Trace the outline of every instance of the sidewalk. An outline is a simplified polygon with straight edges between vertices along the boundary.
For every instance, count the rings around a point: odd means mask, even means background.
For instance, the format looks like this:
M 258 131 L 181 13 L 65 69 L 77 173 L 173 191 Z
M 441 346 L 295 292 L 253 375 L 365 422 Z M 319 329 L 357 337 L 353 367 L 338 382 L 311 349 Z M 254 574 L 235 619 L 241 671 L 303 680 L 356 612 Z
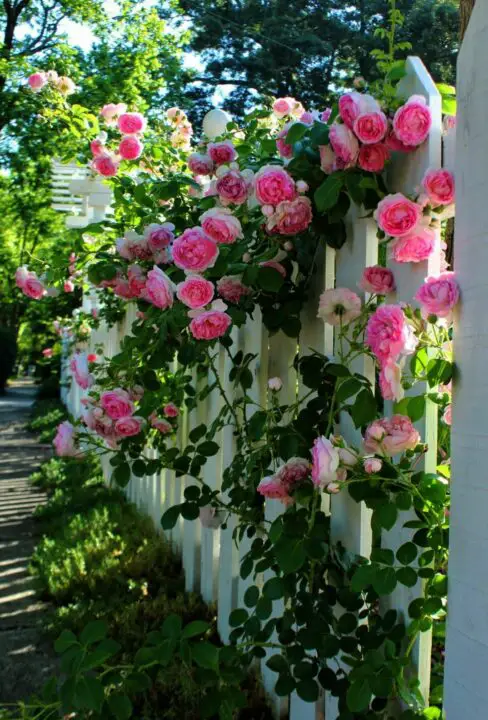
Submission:
M 28 566 L 35 544 L 35 525 L 32 514 L 36 506 L 44 501 L 44 494 L 31 487 L 27 481 L 31 474 L 48 455 L 49 451 L 37 444 L 35 438 L 24 429 L 36 392 L 34 385 L 27 381 L 20 381 L 12 384 L 5 395 L 0 397 L 0 704 L 28 698 L 30 694 L 39 690 L 52 673 L 53 665 L 48 653 L 49 649 L 41 640 L 39 629 L 46 605 L 37 599 L 32 580 L 28 572 Z

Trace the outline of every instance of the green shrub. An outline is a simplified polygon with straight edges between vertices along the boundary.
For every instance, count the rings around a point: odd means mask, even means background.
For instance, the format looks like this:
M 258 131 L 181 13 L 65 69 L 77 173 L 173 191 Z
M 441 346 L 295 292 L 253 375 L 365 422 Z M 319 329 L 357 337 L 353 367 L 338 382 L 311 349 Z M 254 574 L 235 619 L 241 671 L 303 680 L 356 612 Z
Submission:
M 59 376 L 55 374 L 52 374 L 42 380 L 39 386 L 38 395 L 39 399 L 58 399 L 60 396 L 60 381 Z
M 0 392 L 4 391 L 7 382 L 13 370 L 15 363 L 17 350 L 16 335 L 8 328 L 4 327 L 0 327 L 0 345 L 1 349 L 0 358 Z
M 57 426 L 69 416 L 64 406 L 59 400 L 38 398 L 31 412 L 31 419 L 26 427 L 32 432 L 38 433 L 40 442 L 47 443 L 52 442 L 56 433 Z

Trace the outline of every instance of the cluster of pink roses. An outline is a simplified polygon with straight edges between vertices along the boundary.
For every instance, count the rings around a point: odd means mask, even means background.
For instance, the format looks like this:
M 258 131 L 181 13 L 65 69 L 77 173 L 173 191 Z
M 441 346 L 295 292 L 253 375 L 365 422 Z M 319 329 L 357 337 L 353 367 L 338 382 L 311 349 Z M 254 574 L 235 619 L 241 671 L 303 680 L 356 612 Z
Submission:
M 398 414 L 388 418 L 384 418 L 372 422 L 366 429 L 364 439 L 365 451 L 384 456 L 391 457 L 409 450 L 414 450 L 420 441 L 420 435 L 413 425 L 412 421 L 408 417 Z
M 49 86 L 54 88 L 59 91 L 62 95 L 67 96 L 75 92 L 76 86 L 72 79 L 66 76 L 59 76 L 57 72 L 53 70 L 48 71 L 36 71 L 29 76 L 27 81 L 30 89 L 36 93 L 40 92 L 44 87 Z
M 354 91 L 341 96 L 339 100 L 339 117 L 341 122 L 337 121 L 331 125 L 329 135 L 329 144 L 320 147 L 321 167 L 326 174 L 358 165 L 362 169 L 369 172 L 382 172 L 392 151 L 408 152 L 413 150 L 426 140 L 432 123 L 431 113 L 424 98 L 418 95 L 412 96 L 396 112 L 392 118 L 387 117 L 376 100 L 370 95 Z
M 375 212 L 374 216 L 380 229 L 391 241 L 389 248 L 392 259 L 399 263 L 410 262 L 420 262 L 427 259 L 434 251 L 436 243 L 436 233 L 431 225 L 432 221 L 431 208 L 437 210 L 453 204 L 454 200 L 454 178 L 448 170 L 427 170 L 422 182 L 423 192 L 414 202 L 400 193 L 389 195 L 380 201 Z
M 254 191 L 256 199 L 260 206 L 263 214 L 267 219 L 266 228 L 270 232 L 286 236 L 296 235 L 307 229 L 312 220 L 312 206 L 309 198 L 301 194 L 308 190 L 308 185 L 303 181 L 295 181 L 282 166 L 269 164 L 263 167 L 256 173 L 254 180 Z
M 134 160 L 140 157 L 143 151 L 143 145 L 140 138 L 146 127 L 146 120 L 140 112 L 126 112 L 126 105 L 122 103 L 116 104 L 110 103 L 101 109 L 100 113 L 109 126 L 116 126 L 122 137 L 118 144 L 116 153 L 107 148 L 107 133 L 103 133 L 89 144 L 93 156 L 92 167 L 98 174 L 107 177 L 114 177 L 117 173 L 121 159 Z
M 128 391 L 121 388 L 101 392 L 98 396 L 93 393 L 83 400 L 84 410 L 81 417 L 83 423 L 88 428 L 104 439 L 109 447 L 116 449 L 119 441 L 124 438 L 138 435 L 144 427 L 145 422 L 142 417 L 135 415 L 135 402 L 141 399 L 143 392 L 142 388 L 136 387 Z

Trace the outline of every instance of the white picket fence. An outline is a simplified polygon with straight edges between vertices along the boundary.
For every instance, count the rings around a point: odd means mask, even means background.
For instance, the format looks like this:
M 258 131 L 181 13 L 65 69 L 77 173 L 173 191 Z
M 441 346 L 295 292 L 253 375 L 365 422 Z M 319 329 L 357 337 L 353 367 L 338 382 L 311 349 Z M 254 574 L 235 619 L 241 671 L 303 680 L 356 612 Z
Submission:
M 298 342 L 281 334 L 269 336 L 258 315 L 242 329 L 233 329 L 234 349 L 257 354 L 251 366 L 255 381 L 250 392 L 262 406 L 267 403 L 267 379 L 278 375 L 284 383 L 279 397 L 282 402 L 294 402 L 297 393 L 302 393 L 292 363 L 297 352 L 304 356 L 313 348 L 330 355 L 334 352 L 334 330 L 317 319 L 318 296 L 325 288 L 348 287 L 356 290 L 363 268 L 378 261 L 378 244 L 374 220 L 363 218 L 360 210 L 355 209 L 348 215 L 346 244 L 337 252 L 329 248 L 321 251 L 319 268 L 309 302 L 303 313 L 301 335 Z M 187 521 L 180 517 L 175 527 L 167 535 L 177 551 L 181 553 L 185 572 L 187 589 L 201 593 L 205 601 L 218 603 L 218 630 L 224 642 L 228 640 L 230 629 L 227 619 L 231 610 L 243 605 L 243 595 L 253 578 L 242 580 L 239 575 L 240 560 L 250 547 L 245 539 L 238 547 L 232 541 L 234 522 L 230 521 L 225 529 L 204 529 L 198 521 Z M 430 76 L 418 57 L 407 60 L 407 75 L 401 81 L 399 92 L 404 96 L 422 94 L 432 109 L 433 123 L 428 141 L 414 153 L 395 157 L 388 182 L 394 191 L 415 192 L 427 168 L 441 166 L 442 144 L 441 98 Z M 331 514 L 333 538 L 352 551 L 369 557 L 371 545 L 370 511 L 344 493 L 331 498 L 324 496 L 324 506 Z M 182 501 L 184 488 L 194 482 L 164 470 L 160 475 L 142 478 L 133 477 L 127 489 L 128 497 L 153 518 L 157 528 L 161 516 L 167 508 Z M 273 695 L 273 688 L 277 675 L 265 667 L 264 660 L 262 666 L 263 682 L 278 716 L 298 720 L 336 719 L 337 707 L 334 698 L 323 695 L 316 704 L 305 703 L 294 694 L 287 700 Z M 427 262 L 393 266 L 398 291 L 387 298 L 387 302 L 410 301 L 426 276 L 439 270 L 440 238 L 438 251 Z M 204 479 L 211 487 L 218 488 L 224 470 L 232 458 L 234 450 L 231 428 L 225 428 L 218 439 L 221 451 L 203 467 Z M 192 428 L 204 421 L 208 424 L 219 411 L 219 397 L 213 392 L 198 409 L 180 417 L 177 445 L 184 446 Z M 124 321 L 110 330 L 102 328 L 92 334 L 90 341 L 91 349 L 101 342 L 107 358 L 117 353 L 123 338 L 130 332 L 135 310 L 131 306 Z M 418 428 L 429 447 L 424 466 L 430 470 L 435 469 L 437 422 L 435 405 L 431 403 Z M 413 653 L 413 659 L 418 668 L 423 695 L 429 697 L 431 637 L 424 632 Z M 419 587 L 409 588 L 400 586 L 389 600 L 391 606 L 404 613 L 412 599 L 420 592 Z M 406 541 L 411 531 L 402 528 L 406 516 L 385 536 L 385 546 L 394 549 Z M 233 390 L 228 378 L 230 368 L 228 355 L 223 350 L 216 350 L 216 360 L 226 392 L 232 394 Z M 82 392 L 73 382 L 66 398 L 68 409 L 76 416 L 80 413 Z M 338 429 L 348 442 L 359 446 L 361 437 L 346 417 Z M 374 368 L 369 359 L 359 358 L 354 370 L 374 379 Z M 278 501 L 266 500 L 266 519 L 274 519 L 284 508 Z M 84 310 L 90 311 L 94 304 L 93 297 L 86 297 Z M 282 611 L 281 601 L 274 601 L 275 617 Z M 105 471 L 109 474 L 108 460 L 104 460 Z M 447 167 L 453 163 L 446 157 Z

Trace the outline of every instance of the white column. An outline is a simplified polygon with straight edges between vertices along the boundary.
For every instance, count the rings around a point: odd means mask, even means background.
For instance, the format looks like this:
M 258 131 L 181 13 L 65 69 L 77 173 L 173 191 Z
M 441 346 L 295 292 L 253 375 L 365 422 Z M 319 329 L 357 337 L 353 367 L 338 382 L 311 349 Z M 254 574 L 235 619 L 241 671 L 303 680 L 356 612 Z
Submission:
M 456 222 L 454 264 L 461 290 L 462 298 L 455 326 L 455 354 L 458 370 L 454 391 L 452 437 L 452 485 L 447 642 L 445 678 L 445 709 L 448 720 L 461 720 L 487 717 L 488 703 L 488 554 L 485 547 L 488 543 L 488 489 L 487 470 L 488 444 L 487 367 L 488 345 L 488 226 L 486 219 L 488 192 L 488 134 L 486 120 L 488 100 L 488 5 L 484 0 L 477 0 L 458 59 L 458 120 L 456 146 Z

